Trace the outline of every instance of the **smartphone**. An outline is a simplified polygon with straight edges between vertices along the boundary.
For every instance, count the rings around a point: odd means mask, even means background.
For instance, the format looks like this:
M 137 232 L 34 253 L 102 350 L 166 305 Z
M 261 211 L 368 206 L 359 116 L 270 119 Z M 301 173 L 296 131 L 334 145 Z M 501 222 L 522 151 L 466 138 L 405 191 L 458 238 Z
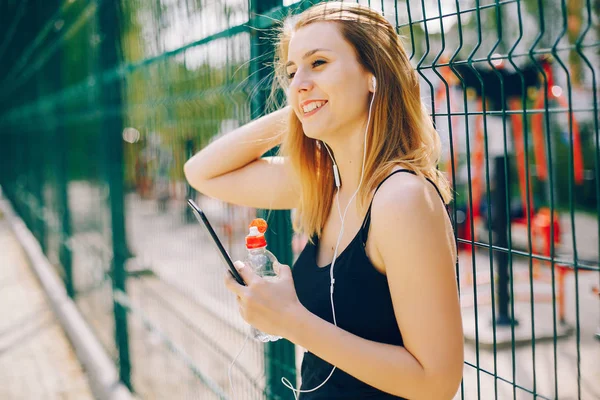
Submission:
M 241 285 L 247 286 L 246 284 L 241 276 L 235 267 L 231 258 L 225 249 L 222 243 L 218 237 L 216 233 L 212 227 L 205 214 L 192 199 L 188 199 L 188 204 L 192 209 L 197 219 L 205 225 L 217 248 L 223 259 L 228 266 L 229 267 L 229 271 L 236 281 Z

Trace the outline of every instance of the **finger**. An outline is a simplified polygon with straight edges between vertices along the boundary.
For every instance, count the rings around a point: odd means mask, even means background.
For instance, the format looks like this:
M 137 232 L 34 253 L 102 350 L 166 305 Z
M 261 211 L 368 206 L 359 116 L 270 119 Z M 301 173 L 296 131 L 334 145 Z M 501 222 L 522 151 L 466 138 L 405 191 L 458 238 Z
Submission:
M 239 297 L 243 297 L 245 294 L 245 287 L 239 284 L 231 274 L 231 273 L 227 272 L 224 277 L 224 282 L 227 289 L 235 294 Z
M 234 265 L 238 271 L 240 275 L 246 284 L 249 285 L 256 281 L 256 279 L 259 279 L 258 275 L 255 274 L 251 267 L 247 266 L 241 261 L 237 260 L 239 261 L 234 262 Z
M 277 268 L 278 266 L 278 274 L 280 278 L 284 278 L 291 279 L 292 277 L 292 273 L 291 268 L 287 265 L 278 263 Z

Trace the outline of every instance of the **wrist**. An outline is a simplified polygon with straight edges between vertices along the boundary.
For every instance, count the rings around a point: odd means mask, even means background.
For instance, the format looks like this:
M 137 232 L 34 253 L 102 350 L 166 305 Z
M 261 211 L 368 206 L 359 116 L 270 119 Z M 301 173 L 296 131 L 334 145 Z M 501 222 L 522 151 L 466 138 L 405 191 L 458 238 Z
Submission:
M 303 330 L 305 330 L 309 320 L 311 314 L 299 301 L 291 307 L 288 310 L 284 325 L 285 332 L 283 336 L 290 341 L 297 344 L 297 340 L 298 341 Z

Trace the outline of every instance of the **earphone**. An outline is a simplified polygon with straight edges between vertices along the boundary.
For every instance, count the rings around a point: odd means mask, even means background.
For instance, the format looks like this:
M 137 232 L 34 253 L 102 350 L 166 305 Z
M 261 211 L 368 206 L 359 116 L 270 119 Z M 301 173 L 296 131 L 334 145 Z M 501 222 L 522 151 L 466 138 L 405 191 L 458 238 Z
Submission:
M 336 198 L 338 211 L 341 221 L 341 226 L 334 252 L 330 268 L 330 298 L 334 325 L 337 326 L 337 323 L 333 298 L 335 281 L 334 276 L 334 268 L 339 246 L 344 230 L 344 224 L 347 212 L 349 208 L 359 191 L 363 181 L 366 157 L 367 137 L 370 122 L 373 103 L 375 96 L 377 81 L 373 75 L 371 81 L 373 89 L 373 95 L 370 102 L 367 123 L 364 136 L 363 151 L 363 159 L 361 169 L 361 174 L 358 187 L 351 197 L 342 216 L 339 200 L 339 194 L 341 185 L 338 168 L 334 158 L 328 146 L 323 142 L 322 144 L 326 149 L 332 161 L 335 185 L 337 189 Z M 319 385 L 314 388 L 307 390 L 300 390 L 293 387 L 287 378 L 282 378 L 281 381 L 287 388 L 293 391 L 295 399 L 298 400 L 299 393 L 307 393 L 315 391 L 323 386 L 331 377 L 336 369 L 336 366 L 334 366 L 326 379 Z

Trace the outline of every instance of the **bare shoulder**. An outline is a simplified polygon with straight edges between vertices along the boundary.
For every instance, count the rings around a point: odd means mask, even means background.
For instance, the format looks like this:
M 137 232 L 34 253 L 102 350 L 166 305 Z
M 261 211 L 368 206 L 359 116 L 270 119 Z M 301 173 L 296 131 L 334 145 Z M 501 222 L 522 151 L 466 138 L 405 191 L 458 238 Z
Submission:
M 445 206 L 437 192 L 435 186 L 425 178 L 407 173 L 400 173 L 392 176 L 384 182 L 377 192 L 373 200 L 372 211 L 372 224 L 371 229 L 375 247 L 383 259 L 384 253 L 393 250 L 399 251 L 410 245 L 412 249 L 426 249 L 428 245 L 441 245 L 445 247 L 449 246 L 449 251 L 453 253 L 453 234 L 451 224 L 446 212 Z
M 434 185 L 423 177 L 414 175 L 409 173 L 399 173 L 392 176 L 383 183 L 377 192 L 373 200 L 373 206 L 372 211 L 374 220 L 393 216 L 396 218 L 405 218 L 409 220 L 417 215 L 423 216 L 422 214 L 444 215 L 445 211 L 444 204 L 440 198 Z

